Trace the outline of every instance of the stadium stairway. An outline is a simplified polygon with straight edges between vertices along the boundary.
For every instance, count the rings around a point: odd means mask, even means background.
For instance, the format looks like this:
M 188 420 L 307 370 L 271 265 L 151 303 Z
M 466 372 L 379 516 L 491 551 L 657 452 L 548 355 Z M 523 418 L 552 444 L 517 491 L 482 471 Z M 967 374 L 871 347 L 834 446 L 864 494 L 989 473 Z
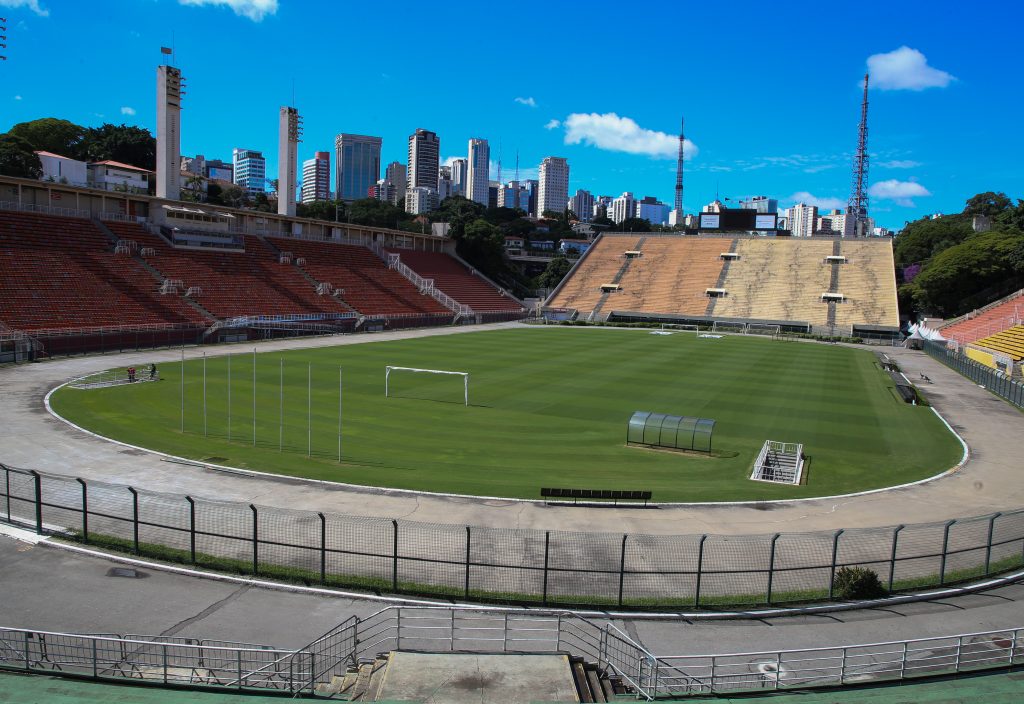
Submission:
M 469 306 L 476 313 L 518 312 L 522 310 L 520 303 L 504 291 L 494 286 L 468 269 L 461 263 L 445 253 L 397 249 L 387 249 L 386 252 L 399 255 L 400 261 L 424 278 L 434 280 L 436 288 L 461 304 Z

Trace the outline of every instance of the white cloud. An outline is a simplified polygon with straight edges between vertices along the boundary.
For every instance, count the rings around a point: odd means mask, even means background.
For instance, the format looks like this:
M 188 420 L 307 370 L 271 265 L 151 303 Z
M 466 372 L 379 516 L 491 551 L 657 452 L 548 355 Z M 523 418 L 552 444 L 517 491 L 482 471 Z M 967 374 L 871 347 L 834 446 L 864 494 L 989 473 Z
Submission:
M 537 103 L 533 97 L 527 97 L 525 98 L 521 97 L 517 97 L 513 100 L 517 103 L 533 108 L 537 108 Z
M 561 126 L 561 122 L 557 119 L 550 119 L 544 126 L 545 129 L 550 130 L 555 129 Z
M 38 0 L 0 0 L 0 7 L 17 8 L 26 7 L 40 17 L 45 17 L 49 16 L 49 10 L 41 7 Z
M 908 90 L 919 91 L 933 87 L 945 87 L 956 79 L 951 74 L 928 65 L 926 58 L 920 51 L 904 46 L 891 52 L 871 55 L 867 60 L 868 70 L 872 85 L 883 90 Z
M 20 101 L 23 99 L 21 95 L 15 95 L 14 98 L 15 101 Z
M 892 160 L 888 161 L 880 162 L 877 165 L 884 168 L 899 169 L 903 169 L 914 168 L 921 165 L 920 162 L 909 160 Z
M 132 116 L 136 115 L 136 110 L 133 108 L 128 106 L 124 106 L 120 108 L 121 115 L 125 115 Z
M 800 191 L 791 195 L 788 200 L 794 203 L 801 203 L 816 206 L 820 209 L 830 210 L 843 209 L 847 206 L 847 202 L 839 198 L 833 197 L 818 197 L 806 191 Z
M 892 200 L 898 205 L 906 207 L 914 207 L 912 198 L 932 195 L 923 185 L 914 181 L 900 181 L 895 179 L 873 183 L 868 190 L 868 196 L 883 200 Z
M 643 128 L 630 118 L 619 116 L 615 113 L 572 113 L 564 121 L 566 145 L 583 143 L 601 149 L 636 154 L 644 154 L 657 158 L 676 158 L 678 151 L 678 136 Z M 687 138 L 684 146 L 686 158 L 693 158 L 700 150 Z
M 274 15 L 278 8 L 278 0 L 178 0 L 179 4 L 190 6 L 227 6 L 237 15 L 245 17 L 255 22 L 260 22 L 268 15 Z

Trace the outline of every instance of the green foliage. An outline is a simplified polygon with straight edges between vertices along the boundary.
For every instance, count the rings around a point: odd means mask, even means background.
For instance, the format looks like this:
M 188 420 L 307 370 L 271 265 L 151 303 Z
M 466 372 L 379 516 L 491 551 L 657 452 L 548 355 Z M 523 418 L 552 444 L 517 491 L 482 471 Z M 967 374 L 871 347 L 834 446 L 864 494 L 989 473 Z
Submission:
M 308 203 L 297 203 L 296 208 L 296 213 L 300 217 L 329 221 L 340 222 L 345 221 L 347 212 L 345 201 L 335 200 L 319 200 Z
M 526 214 L 522 210 L 504 207 L 487 208 L 483 215 L 483 219 L 492 224 L 497 225 L 501 225 L 518 220 Z
M 652 226 L 649 220 L 640 218 L 627 218 L 611 228 L 611 231 L 622 232 L 652 232 Z
M 550 261 L 542 274 L 538 278 L 537 282 L 539 287 L 551 289 L 555 288 L 562 280 L 573 266 L 564 255 L 559 254 Z
M 84 155 L 82 150 L 86 129 L 66 120 L 49 117 L 16 124 L 10 129 L 10 133 L 25 139 L 36 150 L 46 151 L 70 158 L 81 159 Z
M 967 200 L 963 213 L 965 215 L 983 215 L 989 217 L 994 217 L 1011 206 L 1011 201 L 1003 192 L 986 192 L 981 194 L 978 194 Z
M 7 133 L 0 136 L 0 174 L 9 176 L 33 179 L 38 179 L 42 173 L 42 167 L 39 157 L 34 153 L 33 146 L 25 139 L 15 134 Z
M 413 217 L 390 203 L 373 198 L 365 198 L 353 201 L 349 204 L 345 219 L 352 223 L 366 226 L 394 228 L 403 220 L 409 220 Z
M 837 570 L 833 585 L 833 591 L 835 598 L 843 600 L 851 600 L 872 599 L 882 597 L 887 593 L 876 573 L 868 568 L 858 567 L 842 567 Z
M 969 311 L 980 304 L 971 298 L 984 290 L 1024 276 L 1024 269 L 1020 266 L 1024 257 L 1024 232 L 1007 229 L 975 234 L 935 255 L 913 281 L 901 288 L 901 298 L 905 301 L 910 298 L 916 308 L 948 316 L 955 316 Z
M 143 128 L 123 124 L 117 125 L 106 123 L 97 128 L 88 128 L 84 136 L 83 145 L 84 158 L 89 161 L 113 160 L 149 170 L 156 170 L 156 140 L 149 131 Z
M 944 250 L 961 242 L 973 233 L 971 216 L 959 215 L 948 215 L 935 219 L 923 218 L 908 224 L 896 239 L 894 245 L 894 255 L 896 264 L 901 266 L 925 261 Z

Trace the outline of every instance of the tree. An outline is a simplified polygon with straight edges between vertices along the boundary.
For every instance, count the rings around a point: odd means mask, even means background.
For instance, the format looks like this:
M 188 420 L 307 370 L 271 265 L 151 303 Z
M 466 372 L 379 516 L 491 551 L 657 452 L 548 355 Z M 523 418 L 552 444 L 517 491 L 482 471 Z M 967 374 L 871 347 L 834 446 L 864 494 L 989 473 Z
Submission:
M 13 134 L 7 133 L 0 136 L 0 174 L 9 176 L 33 179 L 39 179 L 42 174 L 42 167 L 39 157 L 35 154 L 31 144 L 25 139 Z
M 538 278 L 537 282 L 539 287 L 543 288 L 552 289 L 556 287 L 568 273 L 572 266 L 568 259 L 562 254 L 558 254 L 550 261 L 544 271 Z
M 504 257 L 504 238 L 499 228 L 480 218 L 465 225 L 460 233 L 450 235 L 455 239 L 457 253 L 475 267 L 491 277 L 496 279 L 506 273 L 507 268 Z
M 483 215 L 484 219 L 492 224 L 499 225 L 505 224 L 522 218 L 525 214 L 522 210 L 505 207 L 497 207 L 495 208 L 487 208 Z
M 388 202 L 372 198 L 358 199 L 349 204 L 346 219 L 354 224 L 369 226 L 395 228 L 400 221 L 411 219 L 408 215 Z
M 591 220 L 591 225 L 598 226 L 602 226 L 610 228 L 614 228 L 615 224 L 611 219 L 605 216 L 597 216 Z
M 966 201 L 966 206 L 963 212 L 966 215 L 981 215 L 989 217 L 993 217 L 1004 211 L 1011 206 L 1011 201 L 1003 192 L 985 192 L 974 196 Z
M 946 249 L 963 241 L 974 232 L 970 216 L 955 214 L 932 219 L 926 217 L 907 224 L 894 242 L 894 254 L 896 263 L 902 266 L 925 261 Z
M 308 218 L 338 222 L 344 221 L 346 217 L 346 205 L 344 201 L 336 200 L 319 200 L 308 203 L 297 203 L 296 210 L 298 216 Z
M 82 147 L 86 131 L 83 127 L 66 120 L 49 117 L 16 124 L 10 129 L 9 133 L 22 138 L 28 142 L 34 150 L 46 151 L 70 158 L 77 159 L 84 159 Z
M 83 139 L 84 157 L 90 161 L 112 160 L 150 170 L 156 170 L 156 140 L 148 130 L 139 127 L 106 123 L 97 128 L 88 128 Z
M 237 184 L 231 184 L 223 187 L 220 192 L 219 197 L 224 205 L 237 208 L 247 204 L 249 199 L 247 191 Z
M 623 232 L 648 232 L 652 231 L 652 226 L 649 220 L 640 218 L 631 217 L 623 220 L 619 223 L 611 228 L 612 231 Z

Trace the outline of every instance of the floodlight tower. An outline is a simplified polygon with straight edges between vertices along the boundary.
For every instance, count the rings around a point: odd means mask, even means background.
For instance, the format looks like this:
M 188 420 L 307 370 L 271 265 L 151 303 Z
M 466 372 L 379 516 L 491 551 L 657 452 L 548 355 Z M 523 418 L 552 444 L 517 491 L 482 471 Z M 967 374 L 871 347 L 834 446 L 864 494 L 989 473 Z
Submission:
M 175 201 L 180 199 L 180 117 L 182 97 L 185 93 L 183 89 L 185 82 L 180 70 L 170 65 L 160 65 L 157 69 L 157 116 L 156 197 Z
M 290 216 L 296 216 L 297 148 L 302 132 L 301 120 L 297 108 L 282 106 L 279 113 L 278 189 L 278 214 Z
M 869 165 L 869 157 L 867 151 L 867 143 L 868 131 L 867 123 L 868 107 L 868 89 L 869 75 L 865 73 L 861 117 L 858 132 L 858 145 L 854 160 L 851 194 L 848 204 L 846 220 L 847 224 L 844 230 L 844 235 L 849 233 L 855 236 L 864 236 L 867 222 L 868 197 L 866 189 Z

